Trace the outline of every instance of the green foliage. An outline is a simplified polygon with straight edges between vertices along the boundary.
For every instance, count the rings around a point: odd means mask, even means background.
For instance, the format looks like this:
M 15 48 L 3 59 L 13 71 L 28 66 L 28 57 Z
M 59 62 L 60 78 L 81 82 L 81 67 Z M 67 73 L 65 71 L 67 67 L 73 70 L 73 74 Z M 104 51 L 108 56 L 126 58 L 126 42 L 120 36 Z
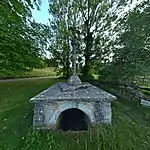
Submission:
M 51 18 L 51 30 L 52 36 L 50 46 L 50 50 L 52 54 L 54 60 L 58 66 L 62 68 L 60 73 L 63 72 L 63 76 L 66 77 L 68 77 L 70 74 L 70 51 L 69 38 L 70 32 L 68 32 L 69 24 L 70 24 L 70 20 L 68 20 L 69 14 L 66 14 L 67 12 L 69 13 L 69 9 L 68 11 L 69 6 L 66 6 L 70 3 L 65 0 L 66 1 L 51 1 L 50 4 L 49 11 L 53 18 Z
M 90 73 L 90 67 L 92 60 L 94 60 L 97 54 L 98 49 L 97 49 L 93 46 L 95 42 L 94 34 L 98 34 L 101 30 L 101 35 L 99 34 L 100 37 L 103 33 L 105 29 L 105 24 L 102 25 L 101 29 L 98 27 L 100 26 L 102 22 L 106 24 L 106 13 L 109 8 L 110 4 L 107 0 L 99 2 L 100 1 L 80 1 L 82 0 L 76 1 L 70 1 L 62 0 L 60 1 L 54 1 L 50 2 L 50 6 L 49 9 L 50 13 L 53 17 L 51 23 L 51 27 L 53 35 L 52 38 L 53 42 L 51 44 L 51 50 L 52 54 L 57 61 L 59 65 L 63 66 L 63 73 L 68 75 L 70 72 L 69 68 L 70 66 L 70 59 L 71 61 L 70 54 L 71 49 L 70 44 L 70 39 L 75 35 L 77 39 L 79 43 L 78 42 L 77 51 L 77 61 L 78 73 L 82 72 L 84 76 L 89 75 Z M 68 29 L 73 29 L 72 32 Z
M 93 74 L 99 74 L 101 79 L 106 80 L 119 80 L 133 81 L 138 76 L 146 76 L 150 70 L 149 65 L 150 52 L 149 51 L 149 26 L 149 0 L 144 0 L 137 4 L 133 10 L 131 9 L 133 5 L 133 1 L 127 1 L 127 0 L 111 2 L 107 0 L 103 1 L 83 1 L 79 0 L 71 1 L 62 0 L 60 1 L 51 1 L 49 9 L 50 13 L 53 17 L 52 19 L 51 26 L 53 41 L 51 45 L 52 54 L 57 61 L 59 65 L 63 67 L 62 71 L 65 72 L 70 66 L 70 62 L 71 58 L 69 57 L 71 49 L 68 39 L 72 38 L 75 34 L 76 29 L 76 37 L 78 40 L 79 45 L 77 47 L 77 62 L 78 74 L 82 74 L 84 78 L 90 76 Z M 128 6 L 129 10 L 124 13 L 124 8 Z M 69 28 L 73 29 L 72 33 L 70 32 Z
M 16 0 L 12 1 L 7 0 L 9 1 L 1 1 L 0 4 L 0 70 L 1 74 L 11 75 L 18 73 L 22 74 L 24 72 L 30 70 L 32 70 L 32 68 L 39 68 L 43 67 L 43 64 L 41 55 L 43 52 L 45 47 L 43 46 L 47 44 L 49 34 L 49 30 L 47 26 L 45 25 L 40 24 L 36 23 L 33 21 L 31 21 L 31 14 L 30 9 L 33 8 L 33 3 L 29 0 L 26 2 L 21 2 Z M 37 6 L 38 8 L 38 2 L 37 4 L 35 0 L 34 2 Z
M 143 3 L 137 6 L 136 6 L 134 10 L 130 12 L 122 18 L 120 18 L 120 21 L 117 26 L 115 30 L 118 30 L 119 27 L 122 31 L 116 39 L 117 40 L 111 44 L 113 44 L 112 49 L 113 56 L 111 62 L 104 64 L 104 68 L 103 69 L 100 73 L 101 74 L 101 78 L 103 78 L 107 80 L 115 80 L 122 81 L 120 80 L 128 81 L 132 82 L 135 81 L 137 76 L 147 76 L 147 78 L 150 71 L 150 29 L 150 4 L 148 1 L 147 3 Z

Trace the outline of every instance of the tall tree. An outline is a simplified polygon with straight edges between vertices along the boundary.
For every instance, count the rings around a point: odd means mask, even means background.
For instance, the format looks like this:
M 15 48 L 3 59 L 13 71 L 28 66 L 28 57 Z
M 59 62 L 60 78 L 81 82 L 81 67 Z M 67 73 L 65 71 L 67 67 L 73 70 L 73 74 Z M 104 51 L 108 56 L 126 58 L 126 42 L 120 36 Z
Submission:
M 50 14 L 54 17 L 52 18 L 51 19 L 51 31 L 53 36 L 52 37 L 51 41 L 52 41 L 50 46 L 50 50 L 52 53 L 52 55 L 56 61 L 62 68 L 63 75 L 64 77 L 68 77 L 70 74 L 70 42 L 69 44 L 70 32 L 67 30 L 69 29 L 70 21 L 71 21 L 69 17 L 70 13 L 69 6 L 69 1 L 65 0 L 63 1 L 59 0 L 57 1 L 51 1 L 50 4 L 50 10 L 49 8 Z
M 120 31 L 120 32 L 116 38 L 115 42 L 114 42 L 112 47 L 113 51 L 113 55 L 112 62 L 107 65 L 104 69 L 102 73 L 102 78 L 108 77 L 108 79 L 120 80 L 129 81 L 133 81 L 139 76 L 143 76 L 147 75 L 150 71 L 150 33 L 150 24 L 149 26 L 150 20 L 150 2 L 148 1 L 143 1 L 143 2 L 136 6 L 133 10 L 128 13 L 123 17 L 119 19 L 119 23 L 117 27 L 116 26 L 116 30 Z
M 78 50 L 78 60 L 83 63 L 83 64 L 79 66 L 83 66 L 83 70 L 82 71 L 84 76 L 86 76 L 89 72 L 90 67 L 90 63 L 93 58 L 96 54 L 93 47 L 95 38 L 93 37 L 96 36 L 101 30 L 101 36 L 106 24 L 107 12 L 109 8 L 110 4 L 108 0 L 102 1 L 94 0 L 92 1 L 82 0 L 68 1 L 63 0 L 59 1 L 52 1 L 50 4 L 50 14 L 52 14 L 53 18 L 52 26 L 55 26 L 55 30 L 52 28 L 55 32 L 53 38 L 55 42 L 53 44 L 58 48 L 57 46 L 62 46 L 62 44 L 65 43 L 64 44 L 68 45 L 67 50 L 70 46 L 68 41 L 64 42 L 64 40 L 65 39 L 69 40 L 67 39 L 71 38 L 71 34 L 68 28 L 72 28 L 77 31 L 79 43 Z M 61 42 L 63 41 L 63 42 L 64 43 L 56 43 L 57 36 Z M 63 49 L 62 52 L 65 52 L 65 49 Z M 54 51 L 58 53 L 59 50 Z M 60 51 L 60 55 L 62 54 Z M 62 61 L 65 61 L 65 57 L 64 60 Z
M 42 67 L 41 58 L 41 49 L 42 51 L 41 45 L 42 45 L 46 44 L 47 34 L 45 34 L 47 30 L 47 27 L 43 25 L 35 23 L 36 22 L 31 21 L 31 8 L 36 5 L 38 8 L 39 6 L 41 1 L 34 1 L 34 3 L 33 4 L 31 0 L 26 1 L 10 0 L 3 1 L 4 0 L 0 1 L 0 70 L 1 74 L 5 74 L 10 75 L 16 72 L 20 73 L 33 68 L 33 67 L 38 68 L 38 67 Z
M 143 5 L 145 7 L 148 0 L 143 0 L 139 2 L 134 1 L 122 0 L 123 1 L 117 0 L 113 1 L 105 0 L 75 0 L 73 1 L 59 0 L 57 1 L 51 1 L 50 6 L 50 13 L 53 17 L 53 26 L 52 31 L 56 31 L 53 34 L 53 41 L 52 48 L 56 50 L 52 52 L 55 58 L 59 58 L 58 54 L 61 58 L 60 64 L 64 66 L 64 61 L 68 60 L 69 57 L 65 58 L 67 52 L 70 47 L 69 42 L 67 42 L 63 39 L 68 39 L 72 36 L 69 30 L 68 32 L 68 27 L 71 27 L 78 32 L 78 40 L 79 44 L 77 49 L 78 65 L 82 71 L 82 74 L 84 77 L 90 75 L 90 71 L 91 69 L 100 74 L 102 78 L 106 78 L 113 79 L 111 78 L 120 79 L 118 78 L 125 79 L 134 75 L 130 75 L 139 71 L 133 71 L 136 64 L 136 68 L 138 68 L 139 63 L 135 62 L 143 58 L 145 54 L 146 57 L 146 53 L 139 56 L 141 49 L 135 50 L 135 46 L 137 49 L 138 40 L 135 43 L 135 39 L 138 39 L 138 34 L 135 31 L 133 22 L 139 20 L 138 24 L 136 24 L 140 26 L 141 22 L 139 19 L 139 14 L 135 13 L 134 15 L 135 10 L 134 7 L 141 9 L 139 5 Z M 128 38 L 132 38 L 130 42 L 135 44 L 133 51 L 133 47 L 127 47 L 129 44 Z M 67 44 L 69 48 L 65 50 L 63 46 Z M 143 29 L 140 31 L 137 26 L 137 30 L 141 32 L 145 32 Z

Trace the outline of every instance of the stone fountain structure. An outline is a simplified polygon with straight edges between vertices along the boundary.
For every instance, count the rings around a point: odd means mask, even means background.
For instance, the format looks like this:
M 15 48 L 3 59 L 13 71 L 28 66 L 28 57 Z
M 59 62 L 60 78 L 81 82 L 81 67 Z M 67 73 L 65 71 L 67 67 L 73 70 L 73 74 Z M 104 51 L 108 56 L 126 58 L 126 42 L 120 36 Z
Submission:
M 77 118 L 82 120 L 86 124 L 86 128 L 87 126 L 100 124 L 102 123 L 111 124 L 112 115 L 111 104 L 112 101 L 117 99 L 116 97 L 99 88 L 92 85 L 88 83 L 82 83 L 78 76 L 76 74 L 76 41 L 74 38 L 71 43 L 71 44 L 73 48 L 73 63 L 72 61 L 73 74 L 68 80 L 67 82 L 60 82 L 50 87 L 36 96 L 30 99 L 30 102 L 34 104 L 34 106 L 33 127 L 40 129 L 58 129 L 63 128 L 70 124 L 69 130 L 70 129 L 75 129 L 71 126 L 77 122 Z M 73 111 L 68 112 L 68 119 L 67 117 L 65 118 L 65 114 L 67 114 L 67 110 L 71 110 Z M 76 116 L 78 114 L 77 110 L 80 111 L 80 115 Z M 65 120 L 63 123 L 63 119 L 65 119 Z

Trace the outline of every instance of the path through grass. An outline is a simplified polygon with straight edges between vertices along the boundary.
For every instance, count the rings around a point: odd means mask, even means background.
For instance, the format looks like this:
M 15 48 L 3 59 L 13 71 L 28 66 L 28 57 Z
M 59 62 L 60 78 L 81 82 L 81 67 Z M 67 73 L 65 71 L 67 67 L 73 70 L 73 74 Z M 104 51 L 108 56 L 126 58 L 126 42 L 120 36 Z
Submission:
M 125 100 L 120 100 L 113 102 L 112 106 L 113 110 L 113 121 L 112 126 L 103 125 L 89 129 L 89 131 L 85 133 L 77 133 L 45 131 L 44 132 L 31 130 L 32 121 L 33 109 L 32 105 L 28 102 L 30 98 L 56 82 L 59 80 L 45 79 L 41 79 L 39 80 L 20 81 L 14 82 L 4 83 L 0 83 L 0 150 L 131 150 L 150 150 L 150 109 L 141 107 L 137 102 L 133 102 Z

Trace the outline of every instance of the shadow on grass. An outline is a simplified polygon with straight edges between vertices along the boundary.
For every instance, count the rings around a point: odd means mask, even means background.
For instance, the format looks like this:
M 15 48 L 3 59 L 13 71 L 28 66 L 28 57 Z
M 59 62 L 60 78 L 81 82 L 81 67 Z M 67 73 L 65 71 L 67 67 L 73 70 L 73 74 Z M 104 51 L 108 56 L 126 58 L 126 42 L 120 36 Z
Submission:
M 131 101 L 120 99 L 112 103 L 112 126 L 107 125 L 103 125 L 92 127 L 86 132 L 73 133 L 71 132 L 49 131 L 51 130 L 42 131 L 32 130 L 32 125 L 33 109 L 32 105 L 28 103 L 29 99 L 41 91 L 58 81 L 52 82 L 52 80 L 46 79 L 47 80 L 25 81 L 21 81 L 14 83 L 0 84 L 1 96 L 0 109 L 1 107 L 0 118 L 0 149 L 5 150 L 9 149 L 12 150 L 50 150 L 129 150 L 127 149 L 137 150 L 150 149 L 150 124 L 149 126 L 150 118 L 150 109 L 140 106 L 139 101 Z M 17 105 L 15 104 L 20 104 L 18 107 L 13 107 Z M 14 109 L 7 109 L 8 107 L 11 108 L 12 107 Z

